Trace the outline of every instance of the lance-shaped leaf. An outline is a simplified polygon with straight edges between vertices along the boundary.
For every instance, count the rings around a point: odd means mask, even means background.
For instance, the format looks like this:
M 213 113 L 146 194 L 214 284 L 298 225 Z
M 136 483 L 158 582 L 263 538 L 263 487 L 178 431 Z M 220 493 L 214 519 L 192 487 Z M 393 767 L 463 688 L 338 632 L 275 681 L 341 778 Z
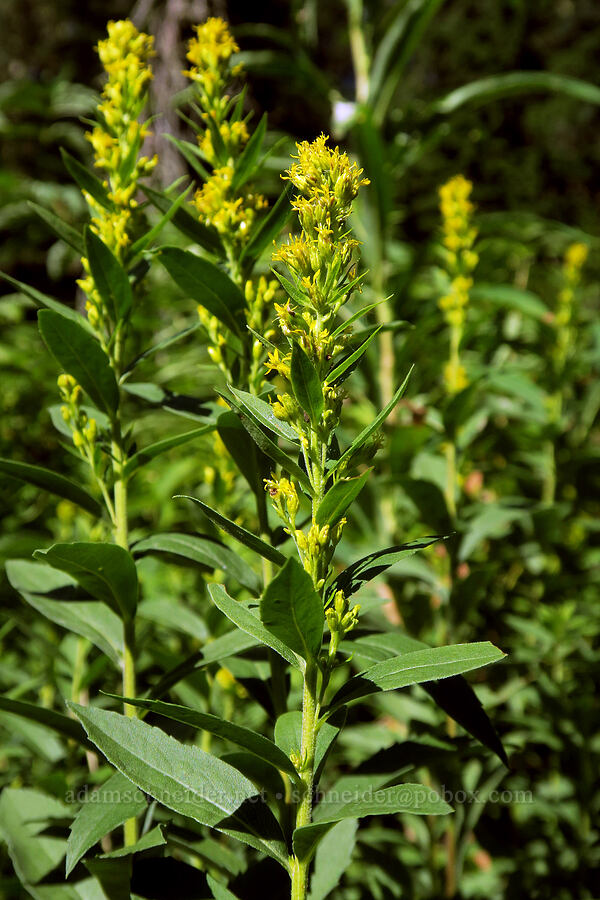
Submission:
M 420 685 L 432 698 L 437 705 L 474 737 L 499 757 L 502 762 L 508 766 L 508 760 L 502 744 L 492 724 L 474 690 L 462 675 L 455 675 L 435 681 L 424 682 Z M 340 646 L 341 652 L 346 653 L 361 667 L 404 653 L 425 649 L 427 645 L 402 632 L 390 631 L 391 632 L 360 636 L 352 640 L 343 641 Z
M 42 467 L 16 461 L 0 458 L 0 471 L 12 477 L 33 485 L 72 502 L 93 515 L 99 517 L 103 515 L 103 509 L 100 503 L 87 491 L 82 487 L 64 476 Z
M 140 468 L 158 456 L 172 449 L 185 444 L 213 431 L 215 427 L 212 423 L 156 442 L 138 451 L 128 459 L 124 471 L 125 477 L 131 476 Z
M 225 400 L 238 415 L 243 426 L 261 451 L 274 462 L 280 465 L 284 471 L 294 476 L 299 483 L 312 495 L 312 487 L 305 471 L 274 442 L 263 430 L 258 419 L 254 416 L 235 399 L 225 396 Z
M 81 808 L 72 823 L 67 844 L 66 875 L 68 876 L 79 861 L 98 841 L 115 828 L 121 825 L 128 819 L 143 813 L 147 807 L 146 797 L 132 782 L 119 772 L 115 772 L 101 787 L 94 791 Z
M 233 193 L 239 193 L 239 189 L 252 175 L 255 168 L 260 153 L 266 130 L 267 122 L 267 116 L 265 112 L 262 117 L 258 125 L 237 161 L 235 165 L 235 170 L 231 188 Z
M 132 288 L 126 271 L 113 253 L 88 226 L 84 231 L 85 250 L 93 280 L 96 288 L 112 320 L 116 324 L 128 314 L 131 308 L 133 300 Z
M 62 303 L 3 272 L 0 272 L 0 277 L 17 289 L 21 293 L 30 298 L 39 307 L 46 308 L 52 310 L 84 327 L 91 335 L 92 331 L 87 320 L 81 314 Z
M 264 500 L 264 479 L 269 475 L 270 467 L 269 462 L 243 425 L 236 414 L 228 410 L 219 415 L 217 422 L 217 431 L 223 443 L 239 470 L 246 480 L 249 486 L 260 502 Z
M 107 191 L 100 179 L 83 165 L 63 148 L 60 148 L 62 159 L 66 169 L 78 185 L 83 192 L 87 193 L 102 206 L 109 211 L 113 211 L 114 205 L 108 197 Z
M 294 396 L 301 407 L 308 415 L 312 423 L 316 427 L 320 420 L 324 407 L 323 388 L 317 371 L 312 361 L 298 344 L 294 342 L 292 348 L 290 375 Z
M 171 554 L 198 563 L 211 569 L 221 569 L 227 575 L 233 578 L 255 595 L 259 594 L 260 586 L 259 579 L 249 566 L 242 561 L 237 554 L 216 540 L 203 536 L 197 536 L 180 533 L 156 534 L 135 544 L 131 551 L 136 555 L 147 553 L 162 553 Z
M 52 212 L 34 202 L 29 201 L 28 206 L 53 230 L 56 235 L 75 250 L 79 256 L 84 256 L 84 246 L 81 234 L 74 228 L 58 216 Z
M 334 464 L 330 470 L 330 474 L 334 471 L 342 464 L 350 464 L 353 456 L 380 427 L 399 401 L 405 391 L 412 369 L 412 368 L 390 402 L 386 405 L 369 425 L 365 427 L 349 447 Z
M 126 698 L 110 694 L 116 699 L 184 724 L 206 731 L 223 739 L 232 742 L 291 776 L 297 778 L 297 772 L 290 759 L 273 741 L 250 729 L 228 721 L 219 716 L 201 712 L 188 707 L 156 700 Z
M 276 417 L 270 404 L 251 394 L 242 390 L 237 389 L 230 385 L 229 389 L 233 395 L 244 409 L 258 421 L 272 432 L 294 443 L 298 443 L 298 435 L 287 423 L 281 420 Z
M 261 254 L 277 237 L 290 216 L 292 211 L 289 202 L 291 194 L 291 184 L 287 184 L 276 202 L 266 215 L 257 224 L 251 236 L 242 253 L 241 260 L 242 264 L 245 260 L 256 260 Z
M 379 691 L 387 691 L 457 675 L 497 661 L 506 655 L 488 641 L 468 644 L 459 644 L 418 650 L 383 660 L 346 682 L 333 698 L 330 705 L 330 712 L 344 704 Z
M 78 382 L 98 407 L 111 417 L 119 406 L 119 389 L 108 357 L 102 349 L 99 343 L 85 328 L 69 318 L 52 310 L 43 309 L 38 314 L 39 328 L 44 342 L 59 365 Z
M 70 707 L 81 721 L 90 738 L 114 766 L 135 784 L 167 807 L 204 825 L 215 828 L 271 856 L 287 869 L 287 853 L 279 826 L 266 804 L 257 801 L 255 786 L 230 765 L 196 747 L 184 745 L 157 728 L 150 726 L 138 719 L 100 709 L 69 703 Z
M 357 797 L 344 805 L 328 818 L 326 809 L 316 813 L 318 820 L 312 824 L 298 828 L 294 831 L 293 844 L 295 854 L 304 861 L 311 858 L 320 840 L 338 821 L 377 815 L 408 813 L 415 815 L 445 815 L 454 811 L 434 790 L 419 784 L 401 784 L 390 788 L 367 792 Z
M 159 258 L 173 279 L 186 295 L 205 308 L 223 324 L 237 335 L 241 333 L 240 318 L 245 306 L 244 298 L 238 287 L 223 271 L 213 264 L 188 251 L 175 247 L 166 247 L 161 250 Z
M 333 370 L 329 372 L 326 379 L 328 384 L 333 384 L 341 380 L 346 380 L 342 376 L 348 377 L 356 366 L 368 348 L 371 342 L 379 332 L 383 326 L 377 326 L 355 351 L 350 354 L 337 365 Z
M 207 880 L 213 896 L 214 900 L 238 900 L 237 896 L 230 891 L 221 883 L 214 878 L 208 875 Z
M 367 583 L 400 561 L 444 538 L 433 536 L 376 551 L 358 560 L 340 573 L 332 583 L 328 590 L 328 596 L 333 595 L 337 590 L 342 590 L 346 597 L 350 597 L 360 589 L 363 584 Z
M 314 658 L 320 650 L 323 635 L 324 613 L 322 600 L 314 588 L 311 577 L 296 559 L 290 558 L 265 589 L 260 605 L 260 614 L 263 624 L 289 648 L 307 660 Z
M 282 640 L 269 629 L 251 612 L 242 604 L 229 596 L 222 585 L 208 584 L 208 590 L 212 600 L 221 611 L 225 615 L 240 629 L 275 651 L 295 668 L 300 669 L 301 665 L 297 656 Z
M 173 225 L 187 237 L 208 251 L 220 256 L 224 253 L 218 233 L 214 229 L 203 224 L 183 204 L 175 212 L 172 218 Z M 171 209 L 173 202 L 171 197 L 144 185 L 142 190 L 156 207 L 166 215 Z
M 94 749 L 92 744 L 87 738 L 83 729 L 78 722 L 69 717 L 50 709 L 31 703 L 0 696 L 0 710 L 24 718 L 42 725 L 62 736 L 75 741 L 87 749 Z
M 327 525 L 333 527 L 343 516 L 363 488 L 370 474 L 370 470 L 353 479 L 341 479 L 332 486 L 319 505 L 315 520 L 318 525 L 323 526 Z
M 339 884 L 343 875 L 350 864 L 356 840 L 356 835 L 358 823 L 355 819 L 344 819 L 333 826 L 330 832 L 323 837 L 316 852 L 314 870 L 311 878 L 309 900 L 324 900 Z
M 225 517 L 198 499 L 187 495 L 175 495 L 175 499 L 187 499 L 197 504 L 205 514 L 215 525 L 258 554 L 278 565 L 282 565 L 285 561 L 285 557 L 280 552 L 245 529 Z
M 95 598 L 105 603 L 125 620 L 130 620 L 134 616 L 138 598 L 138 578 L 134 560 L 129 552 L 116 544 L 93 542 L 56 543 L 45 551 L 39 550 L 34 553 L 35 557 L 70 575 L 87 591 Z

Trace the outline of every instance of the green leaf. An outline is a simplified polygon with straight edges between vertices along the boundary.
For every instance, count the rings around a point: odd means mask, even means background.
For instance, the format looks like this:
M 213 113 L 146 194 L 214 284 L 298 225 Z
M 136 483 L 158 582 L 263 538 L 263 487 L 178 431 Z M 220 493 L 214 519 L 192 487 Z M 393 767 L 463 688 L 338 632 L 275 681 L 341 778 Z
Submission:
M 0 696 L 0 710 L 19 716 L 42 725 L 62 736 L 75 741 L 87 749 L 94 749 L 93 745 L 87 738 L 84 731 L 79 724 L 73 719 L 55 711 L 35 704 Z
M 507 757 L 501 742 L 492 724 L 474 690 L 462 675 L 456 675 L 436 681 L 424 682 L 420 685 L 432 698 L 437 705 L 474 737 L 499 757 L 504 764 L 508 765 Z M 342 641 L 340 650 L 347 653 L 357 664 L 362 665 L 380 661 L 400 654 L 426 648 L 427 644 L 417 640 L 402 632 L 392 632 L 361 636 L 353 640 Z
M 147 807 L 146 799 L 140 790 L 127 778 L 117 771 L 100 787 L 94 791 L 81 808 L 71 826 L 67 844 L 66 871 L 67 877 L 84 855 L 109 832 L 121 825 L 128 819 L 143 813 Z
M 204 157 L 197 145 L 187 141 L 178 139 L 172 135 L 166 133 L 162 135 L 178 149 L 181 154 L 194 171 L 200 176 L 203 181 L 207 181 L 210 177 L 210 172 L 203 164 Z
M 297 433 L 285 422 L 276 417 L 270 404 L 247 392 L 233 387 L 229 384 L 229 390 L 245 410 L 259 422 L 272 432 L 292 442 L 297 444 L 299 439 Z
M 370 474 L 370 469 L 362 475 L 355 478 L 339 480 L 331 487 L 319 505 L 315 520 L 318 525 L 323 526 L 327 525 L 333 527 L 344 515 L 364 486 Z
M 207 875 L 207 880 L 213 896 L 214 900 L 239 900 L 236 896 L 223 885 L 210 875 Z
M 448 115 L 467 103 L 476 105 L 524 93 L 543 91 L 563 94 L 584 102 L 600 105 L 600 88 L 588 82 L 556 73 L 541 71 L 514 71 L 480 79 L 457 88 L 433 104 L 433 111 L 438 114 Z
M 33 485 L 72 502 L 97 517 L 102 517 L 103 509 L 100 503 L 80 485 L 59 474 L 47 469 L 29 464 L 0 458 L 0 471 L 12 477 Z
M 176 215 L 189 193 L 191 186 L 190 184 L 172 204 L 155 225 L 143 235 L 131 246 L 130 253 L 130 258 L 133 258 L 143 251 L 160 233 L 168 222 Z
M 190 500 L 198 505 L 209 519 L 218 527 L 261 556 L 280 566 L 286 561 L 282 553 L 245 529 L 225 517 L 198 499 L 187 495 L 175 495 L 175 499 L 185 499 Z
M 187 237 L 211 253 L 221 256 L 224 252 L 218 233 L 213 229 L 200 222 L 185 206 L 181 206 L 176 211 L 172 218 L 173 225 Z M 172 198 L 143 184 L 141 188 L 155 206 L 163 213 L 168 213 L 173 203 Z
M 329 597 L 334 595 L 336 591 L 342 590 L 347 598 L 358 591 L 361 587 L 400 561 L 444 538 L 437 536 L 432 536 L 371 553 L 353 563 L 337 576 L 327 591 Z
M 60 148 L 62 159 L 67 170 L 83 192 L 87 193 L 103 207 L 109 211 L 113 212 L 114 206 L 109 199 L 107 192 L 100 179 L 66 151 L 64 148 Z
M 289 648 L 307 660 L 314 658 L 318 653 L 322 642 L 324 619 L 323 601 L 315 590 L 310 576 L 296 559 L 290 557 L 266 588 L 260 603 L 260 614 L 263 624 Z
M 259 220 L 252 234 L 241 255 L 241 262 L 258 259 L 266 248 L 270 247 L 281 231 L 289 218 L 292 211 L 289 201 L 292 189 L 290 184 L 288 184 L 266 216 Z
M 313 426 L 317 427 L 324 408 L 323 387 L 315 366 L 307 355 L 295 341 L 292 348 L 290 376 L 294 395 L 301 407 L 309 416 Z
M 90 228 L 86 227 L 84 231 L 85 252 L 96 288 L 114 324 L 126 317 L 132 307 L 133 297 L 131 285 L 126 271 L 113 253 L 104 243 Z
M 58 800 L 35 790 L 22 788 L 18 789 L 6 786 L 0 795 L 0 834 L 6 843 L 9 854 L 16 873 L 22 884 L 35 885 L 59 865 L 65 853 L 65 841 L 59 837 L 45 835 L 46 824 L 54 819 L 60 820 L 69 815 L 69 808 Z
M 301 751 L 302 741 L 302 712 L 298 709 L 281 714 L 277 719 L 274 732 L 275 742 L 287 756 L 291 757 L 292 753 L 299 755 Z M 345 720 L 345 716 L 332 717 L 333 721 L 321 723 L 316 741 L 314 768 L 314 782 L 317 786 L 328 754 L 340 731 L 342 725 Z
M 22 559 L 7 560 L 5 568 L 7 577 L 12 587 L 19 592 L 29 591 L 29 592 L 46 594 L 64 588 L 73 588 L 77 582 L 67 574 L 54 569 L 47 565 Z
M 92 331 L 86 318 L 71 308 L 28 285 L 10 276 L 3 272 L 0 272 L 0 277 L 12 285 L 20 292 L 31 299 L 37 306 L 50 309 L 75 322 L 92 334 Z
M 310 825 L 298 828 L 294 831 L 293 844 L 295 854 L 304 861 L 311 858 L 321 838 L 340 820 L 359 818 L 376 815 L 407 813 L 414 815 L 445 815 L 454 811 L 434 790 L 419 784 L 401 784 L 390 788 L 367 792 L 345 804 L 334 813 L 331 819 L 327 819 L 327 810 L 319 807 L 319 820 Z
M 215 426 L 212 423 L 156 442 L 138 451 L 128 459 L 124 469 L 124 474 L 127 479 L 143 466 L 158 456 L 176 447 L 183 445 L 215 430 Z
M 200 322 L 195 323 L 168 337 L 145 350 L 130 363 L 126 367 L 123 371 L 122 379 L 132 371 L 139 364 L 155 353 L 179 341 L 200 328 Z
M 238 416 L 229 410 L 218 415 L 217 424 L 217 431 L 226 449 L 260 503 L 264 497 L 264 480 L 269 474 L 270 467 L 269 462 L 242 424 Z
M 263 430 L 258 419 L 254 418 L 241 404 L 229 397 L 221 395 L 234 410 L 239 417 L 243 426 L 252 438 L 260 450 L 270 459 L 281 466 L 283 470 L 293 476 L 304 488 L 312 496 L 313 490 L 305 471 L 274 442 Z
M 386 659 L 351 679 L 341 687 L 331 701 L 330 710 L 332 711 L 344 704 L 376 692 L 394 690 L 415 684 L 432 681 L 463 673 L 497 661 L 506 655 L 488 641 L 468 644 L 459 644 L 413 651 L 394 657 Z
M 116 544 L 96 542 L 56 543 L 45 551 L 39 550 L 34 553 L 35 557 L 70 575 L 87 591 L 97 599 L 105 603 L 125 620 L 130 620 L 134 617 L 138 598 L 138 585 L 137 572 L 133 558 L 129 552 Z
M 96 405 L 110 416 L 114 415 L 119 405 L 119 389 L 108 357 L 102 349 L 99 343 L 83 326 L 59 313 L 49 310 L 41 310 L 38 314 L 39 328 L 44 342 L 59 365 L 69 374 L 74 377 Z
M 335 463 L 331 469 L 330 474 L 338 468 L 342 463 L 349 464 L 352 457 L 379 428 L 390 413 L 395 407 L 404 393 L 412 371 L 412 366 L 411 369 L 392 399 L 367 427 L 360 433 L 350 446 Z
M 258 577 L 247 564 L 242 561 L 237 554 L 224 545 L 213 539 L 203 536 L 195 536 L 178 533 L 156 534 L 135 544 L 132 549 L 134 555 L 149 553 L 167 553 L 187 559 L 214 570 L 219 568 L 228 576 L 232 577 L 256 596 L 260 593 L 260 582 Z
M 301 665 L 295 653 L 272 632 L 251 612 L 242 604 L 229 596 L 222 585 L 208 584 L 208 590 L 212 601 L 223 614 L 239 628 L 246 633 L 255 638 L 261 643 L 276 651 L 280 656 L 296 669 L 300 669 Z
M 157 728 L 150 726 L 138 719 L 99 709 L 68 703 L 81 721 L 89 736 L 113 765 L 135 784 L 167 807 L 204 825 L 215 828 L 273 857 L 287 869 L 287 853 L 278 824 L 264 803 L 256 803 L 256 787 L 230 765 L 198 748 L 184 745 Z
M 367 349 L 371 342 L 379 332 L 383 326 L 379 325 L 371 333 L 355 351 L 349 355 L 327 375 L 326 380 L 327 384 L 333 384 L 338 381 L 346 373 L 346 378 L 350 374 L 349 369 L 352 371 Z
M 470 291 L 470 295 L 473 300 L 490 301 L 493 305 L 515 310 L 538 320 L 542 320 L 551 313 L 549 309 L 535 293 L 509 285 L 478 282 Z
M 256 129 L 247 143 L 243 151 L 236 161 L 231 190 L 235 194 L 239 193 L 239 190 L 251 176 L 255 173 L 257 160 L 260 153 L 266 131 L 267 123 L 267 114 L 264 113 Z
M 299 775 L 290 760 L 275 743 L 262 735 L 246 727 L 234 724 L 219 716 L 201 712 L 185 706 L 153 700 L 127 698 L 111 694 L 116 699 L 184 724 L 207 732 L 239 746 L 296 779 Z
M 126 846 L 100 855 L 99 859 L 117 859 L 160 846 L 167 845 L 167 840 L 164 833 L 165 826 L 159 825 L 144 834 L 135 844 Z
M 78 231 L 52 212 L 34 202 L 29 201 L 28 205 L 55 233 L 61 239 L 75 250 L 80 256 L 84 256 L 84 246 L 82 236 Z
M 39 595 L 20 590 L 21 595 L 24 600 L 46 618 L 69 631 L 87 638 L 105 654 L 118 667 L 122 665 L 123 647 L 123 629 L 121 621 L 117 615 L 103 603 L 94 601 L 55 600 Z M 51 571 L 48 567 L 42 567 Z
M 308 900 L 323 900 L 338 886 L 344 873 L 350 864 L 355 843 L 358 824 L 357 819 L 344 819 L 337 823 L 321 841 L 316 852 L 314 870 L 311 880 Z
M 281 285 L 292 301 L 300 306 L 307 306 L 307 298 L 305 294 L 299 286 L 299 282 L 294 279 L 293 281 L 288 278 L 274 269 L 271 270 Z
M 205 308 L 223 324 L 236 334 L 241 335 L 240 318 L 245 306 L 245 300 L 238 287 L 225 273 L 212 263 L 188 251 L 175 247 L 164 247 L 160 252 L 159 258 L 175 282 L 186 295 Z

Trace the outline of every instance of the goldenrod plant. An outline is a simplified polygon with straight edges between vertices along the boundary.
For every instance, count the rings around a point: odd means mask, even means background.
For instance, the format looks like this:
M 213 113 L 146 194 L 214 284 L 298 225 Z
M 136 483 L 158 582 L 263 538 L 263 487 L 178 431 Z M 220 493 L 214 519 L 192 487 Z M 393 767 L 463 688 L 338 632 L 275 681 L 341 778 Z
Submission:
M 262 139 L 246 138 L 239 102 L 224 98 L 236 45 L 222 21 L 212 19 L 198 28 L 188 52 L 204 130 L 197 149 L 212 168 L 192 205 L 140 183 L 154 163 L 143 157 L 143 112 L 151 42 L 128 22 L 112 23 L 100 50 L 109 78 L 91 140 L 105 181 L 68 156 L 67 166 L 88 197 L 93 217 L 82 238 L 59 225 L 85 258 L 86 317 L 36 292 L 42 338 L 61 368 L 59 421 L 87 466 L 96 494 L 55 472 L 26 464 L 4 463 L 2 470 L 77 504 L 105 522 L 106 541 L 64 542 L 7 565 L 11 583 L 42 616 L 90 642 L 99 654 L 82 691 L 86 643 L 77 644 L 71 693 L 58 678 L 54 708 L 2 697 L 0 708 L 68 738 L 73 764 L 64 781 L 75 794 L 82 783 L 105 777 L 99 790 L 72 815 L 72 809 L 48 794 L 12 788 L 1 813 L 18 876 L 33 896 L 154 895 L 158 879 L 186 878 L 195 897 L 246 897 L 236 877 L 263 880 L 262 865 L 269 859 L 269 884 L 294 900 L 327 896 L 351 862 L 358 820 L 386 815 L 445 816 L 454 813 L 439 784 L 408 781 L 414 768 L 400 759 L 366 771 L 356 766 L 343 738 L 346 722 L 369 716 L 402 688 L 420 684 L 444 713 L 503 760 L 504 750 L 478 698 L 462 674 L 500 660 L 505 654 L 489 641 L 433 647 L 410 636 L 382 614 L 368 583 L 424 548 L 444 545 L 444 533 L 358 554 L 343 538 L 360 511 L 359 498 L 377 466 L 382 427 L 411 384 L 408 371 L 386 405 L 353 436 L 344 425 L 348 381 L 364 360 L 380 329 L 364 323 L 374 304 L 359 304 L 363 273 L 359 242 L 350 230 L 351 211 L 369 176 L 325 135 L 301 143 L 284 177 L 288 184 L 273 209 L 241 230 L 237 212 L 221 222 L 204 205 L 207 187 L 219 168 L 232 167 L 231 191 L 241 189 L 254 168 Z M 133 318 L 141 279 L 157 257 L 185 293 L 218 321 L 207 334 L 214 349 L 223 333 L 227 358 L 212 354 L 213 364 L 228 376 L 200 428 L 138 448 L 128 398 L 149 392 L 127 381 L 137 364 L 156 348 L 134 356 Z M 258 528 L 253 531 L 192 495 L 175 497 L 178 508 L 201 513 L 233 546 L 216 539 L 214 534 L 146 534 L 131 522 L 128 481 L 146 462 L 215 428 L 257 498 Z M 191 609 L 168 596 L 158 620 L 161 638 L 152 641 L 139 592 L 146 552 L 186 559 L 201 575 Z M 299 225 L 272 253 L 273 272 L 253 278 L 255 263 L 294 211 Z M 173 661 L 172 635 L 184 619 L 197 638 L 191 654 Z M 169 220 L 198 245 L 192 251 L 154 243 Z M 137 203 L 138 187 L 164 212 L 149 230 Z M 241 193 L 229 211 L 264 207 Z M 75 764 L 76 746 L 87 752 L 88 773 Z M 54 871 L 66 855 L 66 886 Z M 123 670 L 118 688 L 106 660 Z M 327 768 L 329 755 L 341 754 L 341 768 Z M 40 833 L 48 825 L 60 832 L 57 838 Z M 90 764 L 93 753 L 103 760 L 101 770 Z M 115 829 L 126 823 L 122 845 Z M 11 802 L 19 812 L 3 816 Z M 224 402 L 231 410 L 213 416 Z

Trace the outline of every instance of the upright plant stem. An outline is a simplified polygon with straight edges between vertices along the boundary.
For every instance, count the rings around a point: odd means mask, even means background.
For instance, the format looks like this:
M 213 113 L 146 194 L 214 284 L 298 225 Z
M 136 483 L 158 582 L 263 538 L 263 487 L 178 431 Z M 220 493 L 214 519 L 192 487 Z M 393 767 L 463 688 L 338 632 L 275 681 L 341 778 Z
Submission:
M 302 718 L 301 758 L 302 762 L 301 769 L 302 795 L 296 811 L 296 828 L 310 824 L 312 815 L 315 752 L 316 738 L 316 727 L 319 711 L 317 694 L 318 670 L 316 663 L 308 661 L 304 679 Z M 309 861 L 293 857 L 292 862 L 292 887 L 291 900 L 305 900 L 307 893 L 307 885 Z
M 357 103 L 366 103 L 369 95 L 369 59 L 364 38 L 364 30 L 362 22 L 363 8 L 363 0 L 347 0 L 349 27 L 349 39 L 355 78 L 355 95 Z

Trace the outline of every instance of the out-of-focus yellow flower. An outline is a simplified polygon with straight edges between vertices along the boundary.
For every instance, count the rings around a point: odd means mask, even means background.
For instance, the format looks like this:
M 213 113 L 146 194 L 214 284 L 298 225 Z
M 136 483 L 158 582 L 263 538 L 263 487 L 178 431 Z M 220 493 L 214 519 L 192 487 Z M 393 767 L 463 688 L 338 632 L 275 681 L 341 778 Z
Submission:
M 98 43 L 97 50 L 107 76 L 102 93 L 102 101 L 98 108 L 98 122 L 86 136 L 94 150 L 94 165 L 105 173 L 104 184 L 112 208 L 107 208 L 86 192 L 84 196 L 92 212 L 92 228 L 117 257 L 121 258 L 130 241 L 131 222 L 136 206 L 135 195 L 137 191 L 139 179 L 149 174 L 158 160 L 141 155 L 142 144 L 149 131 L 148 122 L 140 121 L 147 99 L 148 87 L 152 77 L 149 61 L 154 54 L 152 37 L 137 30 L 130 20 L 108 22 L 108 37 Z M 83 258 L 85 276 L 78 283 L 87 296 L 86 307 L 90 323 L 101 334 L 108 329 L 108 311 L 104 309 L 101 298 L 90 275 L 88 261 Z
M 460 360 L 459 352 L 469 299 L 469 293 L 473 284 L 472 273 L 478 262 L 478 254 L 472 249 L 477 236 L 477 231 L 472 225 L 472 217 L 475 207 L 470 200 L 473 184 L 461 175 L 456 175 L 439 188 L 440 210 L 442 218 L 442 241 L 445 251 L 446 270 L 450 278 L 450 290 L 439 299 L 438 304 L 450 329 L 450 359 L 444 369 L 444 382 L 448 394 L 454 394 L 465 388 L 469 384 L 465 369 Z
M 188 44 L 187 60 L 193 65 L 182 73 L 198 84 L 207 99 L 220 102 L 222 94 L 232 75 L 239 72 L 239 66 L 234 74 L 231 68 L 231 56 L 239 51 L 239 47 L 232 36 L 225 21 L 219 18 L 211 17 L 204 23 L 195 27 L 196 37 L 191 39 Z
M 585 244 L 579 242 L 570 245 L 565 252 L 562 269 L 562 286 L 558 293 L 556 310 L 553 320 L 556 336 L 555 345 L 552 352 L 555 370 L 558 374 L 564 367 L 577 342 L 576 327 L 573 323 L 577 288 L 581 279 L 581 274 L 589 253 L 589 247 Z

